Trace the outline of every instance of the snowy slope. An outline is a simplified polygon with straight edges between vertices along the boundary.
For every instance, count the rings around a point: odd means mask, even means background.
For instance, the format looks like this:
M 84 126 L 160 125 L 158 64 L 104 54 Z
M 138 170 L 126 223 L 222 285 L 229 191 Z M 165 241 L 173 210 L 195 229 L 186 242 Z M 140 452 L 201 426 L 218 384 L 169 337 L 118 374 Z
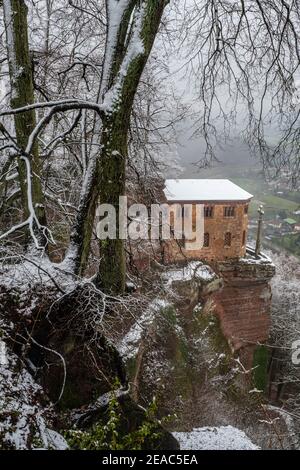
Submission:
M 173 432 L 174 437 L 179 441 L 181 450 L 257 450 L 260 448 L 253 444 L 243 431 L 231 426 L 222 426 L 220 427 L 210 427 L 196 428 L 189 432 Z
M 41 388 L 33 379 L 14 354 L 4 347 L 2 342 L 0 361 L 0 448 L 21 450 L 30 449 L 45 449 L 66 450 L 68 446 L 64 438 L 57 432 L 48 428 L 50 408 L 44 407 L 40 404 L 45 399 Z

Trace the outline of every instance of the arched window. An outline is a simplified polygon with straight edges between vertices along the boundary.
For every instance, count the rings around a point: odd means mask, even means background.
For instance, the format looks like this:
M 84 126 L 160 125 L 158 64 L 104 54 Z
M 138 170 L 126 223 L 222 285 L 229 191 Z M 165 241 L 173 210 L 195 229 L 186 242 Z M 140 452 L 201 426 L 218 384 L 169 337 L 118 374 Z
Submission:
M 224 246 L 226 247 L 230 247 L 231 245 L 231 241 L 232 235 L 231 237 L 231 232 L 227 232 L 225 233 L 224 242 Z
M 242 237 L 242 246 L 244 246 L 246 242 L 246 232 L 244 229 Z
M 204 233 L 204 240 L 203 247 L 209 247 L 210 243 L 210 236 L 208 232 Z

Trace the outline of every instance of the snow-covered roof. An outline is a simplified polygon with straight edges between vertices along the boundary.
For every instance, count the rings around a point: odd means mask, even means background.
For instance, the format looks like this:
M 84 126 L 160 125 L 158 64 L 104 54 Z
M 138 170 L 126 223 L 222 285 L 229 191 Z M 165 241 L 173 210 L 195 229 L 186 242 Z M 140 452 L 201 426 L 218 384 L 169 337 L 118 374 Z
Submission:
M 168 201 L 245 201 L 251 199 L 253 195 L 244 190 L 234 183 L 227 179 L 166 179 L 165 184 L 164 193 Z

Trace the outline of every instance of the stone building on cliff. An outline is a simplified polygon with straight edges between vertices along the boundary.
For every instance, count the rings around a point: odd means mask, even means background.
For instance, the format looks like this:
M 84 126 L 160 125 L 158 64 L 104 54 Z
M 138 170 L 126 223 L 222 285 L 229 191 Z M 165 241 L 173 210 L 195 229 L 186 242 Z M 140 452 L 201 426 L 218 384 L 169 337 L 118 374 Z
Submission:
M 164 242 L 164 260 L 166 264 L 185 264 L 190 260 L 198 260 L 210 265 L 222 281 L 223 287 L 214 293 L 209 293 L 209 300 L 213 302 L 215 312 L 219 317 L 222 330 L 230 346 L 234 352 L 238 351 L 243 362 L 251 368 L 256 349 L 268 340 L 270 325 L 271 288 L 269 283 L 275 273 L 275 268 L 271 260 L 265 255 L 247 247 L 248 213 L 252 195 L 229 180 L 221 179 L 180 179 L 178 180 L 166 180 L 164 190 L 164 202 L 171 206 L 176 203 L 180 208 L 187 204 L 200 204 L 204 206 L 204 228 L 203 247 L 197 251 L 186 249 L 186 240 L 180 240 L 173 238 Z M 182 216 L 186 217 L 183 209 Z
M 167 179 L 165 183 L 164 193 L 165 201 L 171 207 L 176 204 L 178 209 L 182 208 L 183 216 L 187 216 L 187 210 L 183 209 L 184 205 L 203 205 L 204 229 L 203 246 L 200 250 L 186 249 L 185 240 L 170 240 L 165 245 L 165 256 L 168 261 L 178 261 L 182 259 L 202 259 L 210 261 L 231 259 L 245 256 L 248 225 L 248 210 L 252 195 L 227 179 Z M 193 225 L 197 213 L 193 210 Z

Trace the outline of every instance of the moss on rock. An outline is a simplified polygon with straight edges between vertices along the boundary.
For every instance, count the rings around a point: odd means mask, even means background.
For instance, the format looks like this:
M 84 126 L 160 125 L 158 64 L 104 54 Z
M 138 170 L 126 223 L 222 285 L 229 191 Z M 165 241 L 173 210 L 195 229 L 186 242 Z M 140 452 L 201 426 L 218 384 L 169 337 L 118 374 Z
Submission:
M 253 378 L 254 386 L 259 390 L 266 391 L 268 378 L 268 369 L 269 355 L 268 348 L 264 345 L 258 345 L 255 349 L 253 359 Z

